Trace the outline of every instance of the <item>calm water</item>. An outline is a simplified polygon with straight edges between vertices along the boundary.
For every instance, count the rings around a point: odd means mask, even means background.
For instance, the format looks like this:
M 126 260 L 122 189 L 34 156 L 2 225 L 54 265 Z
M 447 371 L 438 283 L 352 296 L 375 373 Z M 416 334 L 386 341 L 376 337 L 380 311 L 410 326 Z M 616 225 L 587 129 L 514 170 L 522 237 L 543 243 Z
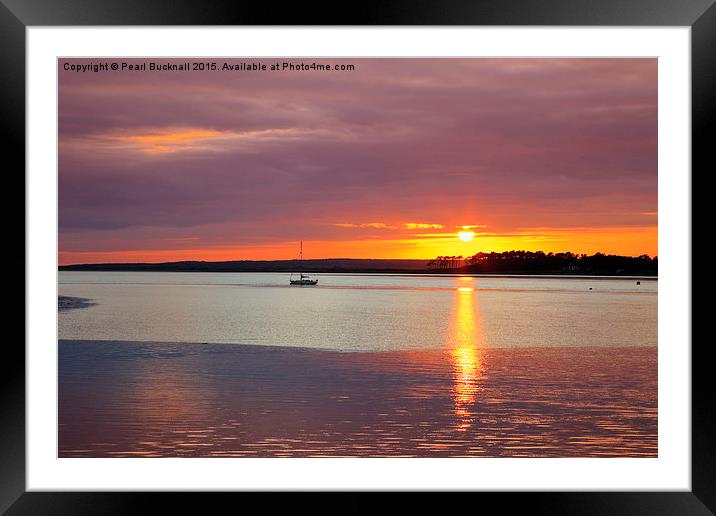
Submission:
M 318 275 L 319 287 L 289 287 L 287 274 L 217 273 L 99 273 L 62 271 L 59 276 L 59 294 L 92 299 L 97 304 L 87 309 L 62 312 L 59 318 L 59 338 L 68 339 L 262 344 L 353 351 L 388 351 L 451 347 L 462 337 L 454 329 L 469 320 L 480 347 L 591 346 L 655 346 L 657 342 L 657 281 L 624 279 L 530 278 Z
M 515 456 L 654 457 L 657 453 L 657 280 L 613 279 L 319 275 L 320 287 L 289 288 L 287 274 L 60 272 L 59 294 L 93 300 L 89 307 L 59 312 L 59 456 Z

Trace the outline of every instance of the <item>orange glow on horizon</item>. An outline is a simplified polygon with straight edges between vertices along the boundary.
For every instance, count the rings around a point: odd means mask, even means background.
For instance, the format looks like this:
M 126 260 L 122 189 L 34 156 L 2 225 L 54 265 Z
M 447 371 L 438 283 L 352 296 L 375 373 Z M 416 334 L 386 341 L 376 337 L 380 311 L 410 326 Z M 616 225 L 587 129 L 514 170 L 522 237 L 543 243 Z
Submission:
M 629 256 L 649 255 L 657 256 L 657 226 L 640 227 L 590 228 L 539 228 L 507 235 L 481 232 L 467 243 L 455 238 L 455 233 L 434 234 L 429 236 L 409 234 L 395 238 L 392 233 L 384 238 L 368 238 L 349 240 L 304 240 L 304 259 L 345 258 L 368 259 L 407 259 L 430 260 L 438 256 L 469 256 L 479 252 L 501 252 L 515 250 L 593 254 L 599 252 Z M 162 242 L 171 246 L 157 248 L 104 251 L 59 251 L 59 265 L 87 263 L 124 263 L 133 262 L 154 263 L 178 261 L 284 260 L 297 258 L 297 241 L 285 241 L 268 244 L 207 245 L 199 246 L 200 238 L 186 238 Z

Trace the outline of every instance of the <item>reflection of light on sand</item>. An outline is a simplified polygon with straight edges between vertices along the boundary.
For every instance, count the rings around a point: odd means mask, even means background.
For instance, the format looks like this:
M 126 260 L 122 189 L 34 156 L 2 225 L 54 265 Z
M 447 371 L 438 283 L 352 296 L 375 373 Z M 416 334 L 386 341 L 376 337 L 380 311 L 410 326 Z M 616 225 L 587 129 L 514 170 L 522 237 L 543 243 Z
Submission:
M 477 379 L 479 375 L 481 366 L 481 359 L 478 347 L 478 343 L 474 289 L 467 287 L 459 287 L 457 291 L 456 305 L 453 313 L 450 337 L 455 375 L 454 395 L 455 411 L 458 421 L 458 429 L 462 431 L 467 430 L 472 422 L 470 406 L 475 401 L 477 392 Z

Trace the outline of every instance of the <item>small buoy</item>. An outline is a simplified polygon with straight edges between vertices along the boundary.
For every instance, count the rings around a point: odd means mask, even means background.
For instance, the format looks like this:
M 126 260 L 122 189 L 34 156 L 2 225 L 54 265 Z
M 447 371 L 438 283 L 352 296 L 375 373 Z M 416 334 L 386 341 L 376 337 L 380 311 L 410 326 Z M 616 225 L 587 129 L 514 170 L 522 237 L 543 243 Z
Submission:
M 640 285 L 640 281 L 636 281 L 636 285 Z

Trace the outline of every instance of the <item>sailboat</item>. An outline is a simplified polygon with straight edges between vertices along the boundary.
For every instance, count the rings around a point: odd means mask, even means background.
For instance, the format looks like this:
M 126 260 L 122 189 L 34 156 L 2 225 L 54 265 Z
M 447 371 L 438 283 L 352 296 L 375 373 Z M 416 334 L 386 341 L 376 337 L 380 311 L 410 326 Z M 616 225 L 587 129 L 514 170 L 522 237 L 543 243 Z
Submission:
M 309 278 L 309 276 L 300 272 L 302 267 L 302 239 L 300 242 L 299 274 L 299 279 L 293 279 L 292 275 L 290 279 L 290 285 L 294 286 L 310 286 L 317 285 L 318 279 L 313 280 Z

